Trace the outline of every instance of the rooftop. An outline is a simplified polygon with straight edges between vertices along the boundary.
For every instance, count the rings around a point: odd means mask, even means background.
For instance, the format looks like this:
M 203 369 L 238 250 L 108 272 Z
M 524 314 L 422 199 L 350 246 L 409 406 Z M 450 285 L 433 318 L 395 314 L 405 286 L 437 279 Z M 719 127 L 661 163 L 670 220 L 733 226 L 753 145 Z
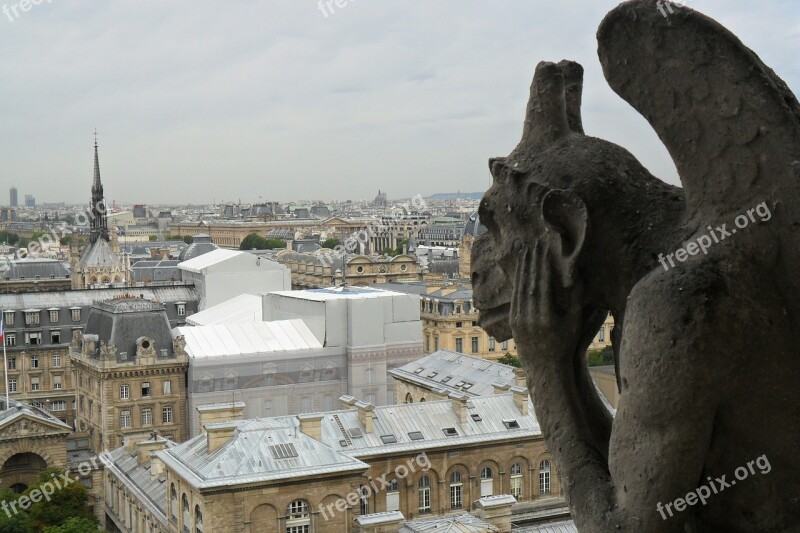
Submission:
M 200 273 L 210 267 L 246 253 L 246 252 L 224 249 L 214 249 L 196 257 L 183 261 L 178 265 L 180 269 L 191 272 Z
M 515 368 L 507 365 L 459 353 L 444 350 L 440 350 L 421 359 L 388 371 L 392 376 L 405 381 L 409 381 L 429 389 L 443 389 L 449 392 L 463 392 L 471 396 L 481 396 L 494 394 L 494 383 L 512 386 L 516 384 Z
M 327 301 L 351 299 L 381 298 L 384 297 L 399 296 L 403 294 L 401 293 L 377 288 L 358 286 L 312 289 L 285 291 L 274 291 L 273 294 L 294 298 L 315 301 Z
M 90 307 L 98 301 L 109 300 L 132 293 L 142 298 L 163 302 L 195 301 L 198 299 L 195 287 L 187 284 L 182 286 L 148 287 L 141 287 L 122 289 L 95 289 L 60 291 L 47 291 L 32 293 L 0 294 L 0 309 L 7 310 L 63 308 L 78 307 Z
M 195 326 L 227 324 L 238 324 L 245 323 L 262 322 L 262 300 L 260 296 L 249 294 L 242 294 L 231 299 L 216 305 L 207 308 L 202 311 L 192 315 L 187 318 L 187 324 Z
M 190 357 L 199 358 L 222 356 L 265 354 L 264 353 L 322 348 L 322 344 L 301 319 L 264 322 L 217 323 L 209 325 L 178 327 L 176 332 L 184 337 L 186 344 L 185 348 Z

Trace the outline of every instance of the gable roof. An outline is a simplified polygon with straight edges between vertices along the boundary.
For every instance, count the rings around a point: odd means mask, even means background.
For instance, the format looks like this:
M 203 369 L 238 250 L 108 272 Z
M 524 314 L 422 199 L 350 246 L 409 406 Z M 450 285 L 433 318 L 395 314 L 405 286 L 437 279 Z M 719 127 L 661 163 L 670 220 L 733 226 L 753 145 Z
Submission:
M 323 347 L 302 319 L 293 319 L 267 322 L 242 322 L 233 324 L 223 323 L 209 325 L 180 327 L 174 329 L 185 338 L 185 348 L 190 357 L 197 358 L 220 356 L 247 355 L 296 350 L 308 350 Z

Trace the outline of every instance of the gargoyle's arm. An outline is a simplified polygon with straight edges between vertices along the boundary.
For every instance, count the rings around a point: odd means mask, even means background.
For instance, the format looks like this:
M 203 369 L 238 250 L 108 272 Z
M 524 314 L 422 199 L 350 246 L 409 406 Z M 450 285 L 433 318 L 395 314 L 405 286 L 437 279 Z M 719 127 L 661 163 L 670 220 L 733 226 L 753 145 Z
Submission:
M 574 520 L 581 532 L 638 531 L 661 532 L 683 531 L 692 508 L 679 512 L 672 506 L 672 517 L 665 508 L 663 517 L 657 506 L 660 502 L 663 507 L 701 485 L 703 467 L 711 435 L 715 406 L 710 402 L 698 403 L 698 397 L 693 393 L 706 369 L 698 369 L 698 359 L 704 352 L 695 331 L 684 331 L 676 339 L 671 333 L 652 325 L 678 323 L 659 304 L 660 298 L 652 296 L 643 301 L 632 296 L 625 328 L 645 334 L 630 342 L 626 339 L 622 346 L 622 379 L 624 386 L 612 432 L 609 463 L 598 450 L 581 404 L 578 365 L 585 364 L 581 355 L 570 357 L 542 353 L 542 346 L 527 344 L 518 346 L 522 357 L 531 368 L 530 377 L 535 409 L 548 446 L 560 469 Z

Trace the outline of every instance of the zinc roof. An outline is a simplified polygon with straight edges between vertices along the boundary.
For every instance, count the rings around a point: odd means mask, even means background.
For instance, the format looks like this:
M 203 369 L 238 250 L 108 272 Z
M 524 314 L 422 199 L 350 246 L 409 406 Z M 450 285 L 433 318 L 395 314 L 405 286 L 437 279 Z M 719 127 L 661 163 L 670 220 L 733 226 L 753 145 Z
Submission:
M 532 402 L 528 399 L 528 415 L 522 415 L 514 402 L 512 393 L 470 398 L 467 402 L 467 419 L 462 423 L 453 408 L 451 400 L 432 401 L 375 407 L 373 413 L 373 431 L 368 433 L 359 421 L 357 409 L 324 412 L 321 423 L 322 441 L 327 445 L 356 457 L 456 446 L 502 439 L 515 439 L 541 436 L 541 429 L 533 411 Z M 288 424 L 300 425 L 295 415 L 277 418 Z M 519 424 L 519 429 L 508 429 L 503 422 L 514 420 Z M 385 443 L 381 436 L 394 435 L 395 443 Z M 454 428 L 457 434 L 453 436 L 445 436 L 444 428 Z M 411 432 L 420 432 L 423 440 L 411 440 Z M 350 428 L 357 428 L 361 436 L 355 437 L 349 432 Z M 340 425 L 345 428 L 346 434 L 340 429 Z M 473 413 L 479 420 L 472 418 Z
M 430 532 L 443 533 L 490 533 L 501 532 L 498 528 L 466 512 L 458 514 L 412 520 L 405 523 L 399 531 L 402 533 L 426 533 Z
M 158 452 L 158 456 L 196 488 L 211 488 L 219 486 L 274 481 L 301 476 L 311 476 L 347 472 L 360 472 L 370 467 L 365 463 L 338 451 L 306 435 L 293 426 L 283 423 L 276 419 L 254 419 L 215 425 L 231 424 L 236 426 L 234 434 L 229 441 L 213 452 L 209 453 L 207 435 L 201 435 L 167 450 Z
M 325 301 L 347 299 L 356 299 L 377 298 L 402 295 L 402 293 L 380 289 L 361 286 L 357 287 L 348 286 L 342 287 L 315 289 L 294 290 L 288 291 L 275 291 L 271 294 L 276 294 L 288 297 L 314 301 Z
M 577 528 L 572 520 L 567 520 L 563 521 L 521 527 L 513 529 L 513 533 L 579 533 Z
M 214 306 L 209 307 L 202 311 L 192 315 L 187 318 L 187 324 L 196 326 L 222 324 L 232 324 L 262 322 L 262 300 L 260 296 L 249 294 L 242 294 L 231 299 Z
M 209 325 L 178 327 L 178 334 L 183 336 L 186 342 L 186 350 L 189 356 L 196 358 L 255 354 L 284 351 L 322 348 L 322 344 L 301 319 L 264 322 L 244 322 L 231 324 L 223 323 Z
M 492 384 L 496 382 L 515 386 L 515 369 L 507 365 L 447 350 L 439 350 L 425 357 L 389 371 L 391 375 L 403 380 L 415 383 L 429 389 L 443 389 L 453 392 L 458 391 L 473 396 L 489 395 L 494 393 L 494 388 Z M 458 383 L 464 384 L 459 388 Z
M 113 289 L 96 289 L 7 294 L 0 294 L 0 308 L 7 310 L 54 308 L 85 307 L 92 306 L 97 302 L 109 300 L 131 294 L 145 299 L 163 302 L 197 301 L 198 297 L 194 286 L 182 286 L 146 287 L 136 287 Z

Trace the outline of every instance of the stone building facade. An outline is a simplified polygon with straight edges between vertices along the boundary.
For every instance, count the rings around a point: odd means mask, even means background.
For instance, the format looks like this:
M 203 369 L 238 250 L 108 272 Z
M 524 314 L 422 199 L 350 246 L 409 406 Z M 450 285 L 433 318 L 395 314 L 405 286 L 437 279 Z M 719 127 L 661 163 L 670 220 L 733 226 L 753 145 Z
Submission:
M 289 250 L 278 252 L 275 256 L 275 260 L 291 269 L 292 285 L 293 289 L 323 288 L 342 284 L 344 280 L 342 275 L 343 263 L 341 254 L 325 249 L 309 253 L 302 253 Z M 404 254 L 392 257 L 388 256 L 373 256 L 348 254 L 344 262 L 347 285 L 362 286 L 397 281 L 412 281 L 420 279 L 421 273 L 417 260 L 412 256 Z
M 186 388 L 187 356 L 182 338 L 173 338 L 164 305 L 138 298 L 119 298 L 108 302 L 96 304 L 90 312 L 85 332 L 75 332 L 70 347 L 70 356 L 75 372 L 77 404 L 76 426 L 79 431 L 88 433 L 91 449 L 97 453 L 121 446 L 130 435 L 145 432 L 154 432 L 179 442 L 187 438 Z

